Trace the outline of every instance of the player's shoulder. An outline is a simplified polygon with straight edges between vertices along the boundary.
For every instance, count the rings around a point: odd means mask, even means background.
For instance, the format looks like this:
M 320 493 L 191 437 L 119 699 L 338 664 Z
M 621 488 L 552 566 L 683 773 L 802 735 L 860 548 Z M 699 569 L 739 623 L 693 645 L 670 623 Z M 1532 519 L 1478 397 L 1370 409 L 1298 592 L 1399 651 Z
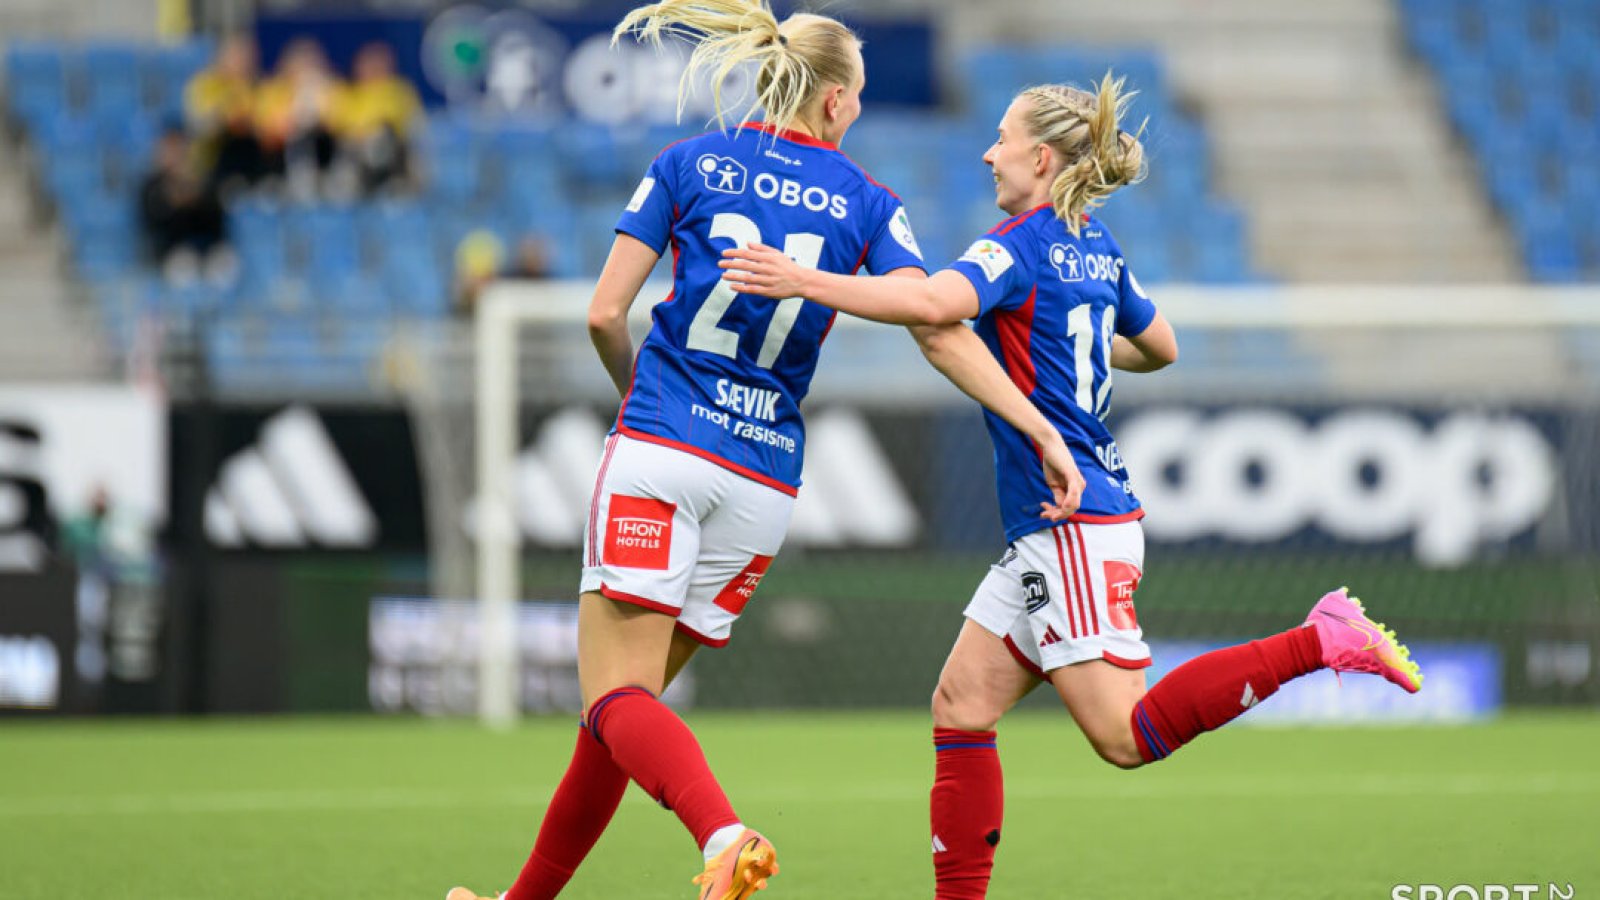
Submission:
M 1122 255 L 1120 246 L 1116 240 L 1110 228 L 1092 214 L 1084 214 L 1080 229 L 1080 240 L 1087 246 L 1118 256 Z

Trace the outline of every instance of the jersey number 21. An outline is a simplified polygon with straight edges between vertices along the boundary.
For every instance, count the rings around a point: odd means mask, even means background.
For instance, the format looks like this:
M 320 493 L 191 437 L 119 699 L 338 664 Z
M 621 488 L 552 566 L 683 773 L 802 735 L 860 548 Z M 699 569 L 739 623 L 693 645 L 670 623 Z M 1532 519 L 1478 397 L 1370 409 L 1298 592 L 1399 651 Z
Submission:
M 704 302 L 691 323 L 686 342 L 688 349 L 715 353 L 730 358 L 737 358 L 740 336 L 737 332 L 720 327 L 719 323 L 738 295 L 726 280 L 720 280 Z M 757 360 L 758 367 L 769 368 L 775 363 L 804 303 L 803 298 L 793 297 L 778 302 L 776 310 L 769 324 Z M 759 227 L 747 217 L 734 213 L 719 213 L 713 219 L 709 234 L 711 238 L 730 238 L 739 248 L 754 243 L 763 243 Z M 818 267 L 824 242 L 823 236 L 807 233 L 796 233 L 785 236 L 783 252 L 802 267 L 813 269 Z

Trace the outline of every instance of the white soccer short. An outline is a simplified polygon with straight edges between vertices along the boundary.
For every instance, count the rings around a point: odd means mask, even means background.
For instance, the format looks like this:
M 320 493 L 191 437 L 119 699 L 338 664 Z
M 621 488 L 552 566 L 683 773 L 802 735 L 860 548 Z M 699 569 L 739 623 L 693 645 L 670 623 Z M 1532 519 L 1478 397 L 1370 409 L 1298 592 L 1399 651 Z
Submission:
M 1098 658 L 1132 670 L 1150 665 L 1151 656 L 1136 617 L 1133 598 L 1143 571 L 1144 537 L 1138 521 L 1113 524 L 1066 523 L 1026 535 L 1013 543 L 979 586 L 965 611 L 965 616 L 1004 640 L 1018 662 L 1042 679 L 1053 669 Z
M 795 497 L 687 452 L 616 434 L 609 437 L 598 472 L 586 531 L 581 589 L 676 617 L 678 629 L 707 646 L 720 647 L 729 642 L 733 622 L 739 617 L 783 542 Z

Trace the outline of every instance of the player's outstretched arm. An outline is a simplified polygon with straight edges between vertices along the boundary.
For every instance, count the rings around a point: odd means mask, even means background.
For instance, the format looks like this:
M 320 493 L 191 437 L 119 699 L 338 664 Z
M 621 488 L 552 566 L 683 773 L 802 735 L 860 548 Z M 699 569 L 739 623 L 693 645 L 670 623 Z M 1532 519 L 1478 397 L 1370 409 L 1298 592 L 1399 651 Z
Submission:
M 878 322 L 905 325 L 934 325 L 955 322 L 977 315 L 979 308 L 978 294 L 966 278 L 945 269 L 924 280 L 879 277 L 862 278 L 801 267 L 781 251 L 756 243 L 746 247 L 725 250 L 720 265 L 725 271 L 724 277 L 736 291 L 780 299 L 798 296 L 843 312 Z
M 591 338 L 604 366 L 622 396 L 626 396 L 631 383 L 634 350 L 627 322 L 629 310 L 660 256 L 648 245 L 628 234 L 618 233 L 595 288 L 588 314 L 588 327 Z
M 1058 522 L 1075 512 L 1080 504 L 1085 481 L 1058 431 L 1012 381 L 978 335 L 961 323 L 914 327 L 910 329 L 924 355 L 934 367 L 962 391 L 1028 436 L 1040 450 L 1045 479 L 1052 492 L 1054 502 L 1042 505 L 1041 516 Z
M 1178 357 L 1178 346 L 1174 329 L 1159 311 L 1143 332 L 1133 338 L 1115 337 L 1112 344 L 1111 365 L 1117 369 L 1134 372 L 1149 372 L 1158 370 L 1174 363 Z

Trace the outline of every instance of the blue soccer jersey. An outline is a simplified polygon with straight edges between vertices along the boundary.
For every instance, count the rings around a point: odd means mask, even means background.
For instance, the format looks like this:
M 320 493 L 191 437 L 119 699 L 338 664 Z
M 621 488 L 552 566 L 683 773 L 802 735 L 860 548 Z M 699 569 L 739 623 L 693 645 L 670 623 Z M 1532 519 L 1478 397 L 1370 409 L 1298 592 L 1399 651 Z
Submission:
M 1012 379 L 1061 433 L 1087 483 L 1075 520 L 1094 524 L 1127 521 L 1143 517 L 1117 447 L 1103 422 L 1111 400 L 1110 355 L 1113 335 L 1136 336 L 1148 328 L 1157 311 L 1125 264 L 1120 248 L 1100 221 L 1086 215 L 1079 237 L 1072 236 L 1047 203 L 1001 224 L 975 243 L 950 268 L 969 279 L 981 300 L 975 329 L 1003 365 Z M 987 410 L 986 419 L 995 450 L 997 488 L 1008 541 L 1050 525 L 1039 517 L 1040 503 L 1052 499 L 1042 474 L 1038 452 L 1026 436 Z
M 800 484 L 805 436 L 798 404 L 806 394 L 835 312 L 797 297 L 781 301 L 736 293 L 722 280 L 721 251 L 758 242 L 778 248 L 804 266 L 847 275 L 865 265 L 873 275 L 924 264 L 900 200 L 831 145 L 801 134 L 750 125 L 728 132 L 712 132 L 671 145 L 655 159 L 615 227 L 661 253 L 672 247 L 674 293 L 652 309 L 653 327 L 637 354 L 632 385 L 618 417 L 618 432 L 695 453 L 793 495 Z

